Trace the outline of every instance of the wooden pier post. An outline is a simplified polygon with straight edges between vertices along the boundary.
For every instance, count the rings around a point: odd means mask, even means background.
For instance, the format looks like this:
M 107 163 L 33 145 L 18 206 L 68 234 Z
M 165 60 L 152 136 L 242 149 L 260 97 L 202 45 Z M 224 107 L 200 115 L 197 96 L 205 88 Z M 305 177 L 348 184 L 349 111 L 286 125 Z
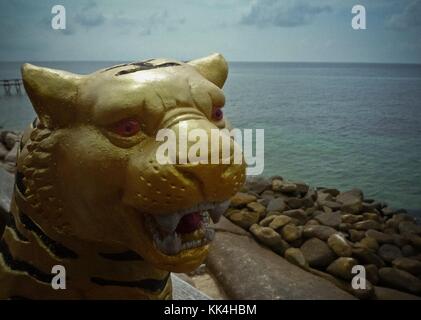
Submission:
M 12 94 L 12 87 L 16 88 L 15 89 L 16 94 L 19 95 L 23 92 L 22 91 L 21 85 L 23 85 L 22 80 L 20 79 L 3 79 L 5 80 L 0 80 L 0 84 L 3 85 L 4 91 L 7 96 L 13 95 Z

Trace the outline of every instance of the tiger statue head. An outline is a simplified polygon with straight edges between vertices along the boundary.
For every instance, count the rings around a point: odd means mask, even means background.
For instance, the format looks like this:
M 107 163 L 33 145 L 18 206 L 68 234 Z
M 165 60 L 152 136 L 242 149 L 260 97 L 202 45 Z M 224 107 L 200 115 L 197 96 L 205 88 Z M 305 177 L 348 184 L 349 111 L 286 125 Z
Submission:
M 160 129 L 168 128 L 178 132 L 182 123 L 190 130 L 199 128 L 208 132 L 216 128 L 226 128 L 228 124 L 221 111 L 225 101 L 222 90 L 228 71 L 227 63 L 219 53 L 187 63 L 163 58 L 118 65 L 86 75 L 82 75 L 25 64 L 22 68 L 24 86 L 38 116 L 38 122 L 23 138 L 23 146 L 18 161 L 18 172 L 22 172 L 26 200 L 30 203 L 32 212 L 25 212 L 50 238 L 55 239 L 70 247 L 74 241 L 124 247 L 137 253 L 152 265 L 163 270 L 185 272 L 192 270 L 202 263 L 208 252 L 212 234 L 209 224 L 210 218 L 216 221 L 227 206 L 227 200 L 240 189 L 245 179 L 245 164 L 212 164 L 190 163 L 160 164 L 156 159 L 156 152 L 163 141 L 157 141 L 156 134 Z

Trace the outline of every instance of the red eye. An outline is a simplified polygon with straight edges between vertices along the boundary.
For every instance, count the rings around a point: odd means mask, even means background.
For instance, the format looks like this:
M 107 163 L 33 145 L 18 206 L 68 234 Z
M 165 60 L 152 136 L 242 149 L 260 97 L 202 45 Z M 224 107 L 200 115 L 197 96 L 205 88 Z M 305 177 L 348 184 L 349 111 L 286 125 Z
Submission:
M 121 136 L 125 137 L 129 137 L 134 135 L 140 131 L 140 125 L 138 121 L 133 119 L 125 119 L 120 121 L 113 126 L 113 131 Z
M 223 112 L 221 108 L 215 108 L 212 113 L 212 117 L 215 121 L 219 121 L 222 120 L 223 116 Z

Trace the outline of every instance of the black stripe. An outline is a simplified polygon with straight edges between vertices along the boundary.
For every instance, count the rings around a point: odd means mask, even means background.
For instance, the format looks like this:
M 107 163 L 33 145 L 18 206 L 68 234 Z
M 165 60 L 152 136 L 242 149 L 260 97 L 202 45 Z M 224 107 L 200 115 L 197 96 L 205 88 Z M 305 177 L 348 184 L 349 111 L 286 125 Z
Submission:
M 26 191 L 26 187 L 23 181 L 24 176 L 22 172 L 18 171 L 17 170 L 15 177 L 15 184 L 17 188 L 18 191 L 24 196 Z
M 42 282 L 51 283 L 53 275 L 44 273 L 32 265 L 24 261 L 14 260 L 11 254 L 7 245 L 4 240 L 0 240 L 0 252 L 2 255 L 6 265 L 13 270 L 25 272 L 34 278 Z
M 13 229 L 16 235 L 19 240 L 25 242 L 29 242 L 29 241 L 17 228 L 15 219 L 13 215 L 14 214 L 8 213 L 7 216 L 6 225 L 12 229 Z
M 130 250 L 127 251 L 119 253 L 98 253 L 100 256 L 106 259 L 116 261 L 144 261 L 143 257 L 142 257 L 135 252 Z
M 165 287 L 169 278 L 170 274 L 168 274 L 165 278 L 161 280 L 157 279 L 146 279 L 134 281 L 124 281 L 110 280 L 96 277 L 92 277 L 91 280 L 94 283 L 103 286 L 118 286 L 127 287 L 138 288 L 154 292 L 161 292 Z
M 40 239 L 50 250 L 53 253 L 58 257 L 64 259 L 68 258 L 69 259 L 75 259 L 79 257 L 75 252 L 50 238 L 24 213 L 20 212 L 19 216 L 22 223 L 27 229 L 34 232 Z
M 136 72 L 140 71 L 153 69 L 160 68 L 176 66 L 180 66 L 180 64 L 178 63 L 170 62 L 157 65 L 151 64 L 153 63 L 143 62 L 139 62 L 135 63 L 131 63 L 130 65 L 136 66 L 134 68 L 122 70 L 116 73 L 115 76 L 119 76 L 122 75 Z

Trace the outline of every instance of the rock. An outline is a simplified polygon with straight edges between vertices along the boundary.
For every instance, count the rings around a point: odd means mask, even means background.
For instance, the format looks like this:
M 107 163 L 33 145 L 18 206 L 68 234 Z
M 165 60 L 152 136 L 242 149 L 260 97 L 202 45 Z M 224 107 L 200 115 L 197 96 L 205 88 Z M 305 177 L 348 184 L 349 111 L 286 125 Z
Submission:
M 410 233 L 415 234 L 421 234 L 421 227 L 420 225 L 416 225 L 413 221 L 403 221 L 399 223 L 398 227 L 400 234 L 406 234 Z
M 3 140 L 5 146 L 8 150 L 12 150 L 19 141 L 19 135 L 18 135 L 13 132 L 7 132 L 4 138 L 4 142 Z
M 411 242 L 404 236 L 406 235 L 401 235 L 393 233 L 392 235 L 394 242 L 397 246 L 402 247 L 405 245 L 409 244 Z
M 365 237 L 365 232 L 363 231 L 356 230 L 352 229 L 348 230 L 348 231 L 350 235 L 350 240 L 354 242 L 355 242 L 359 241 Z
M 335 197 L 339 195 L 340 191 L 338 189 L 330 188 L 324 188 L 320 190 L 320 192 L 328 194 L 332 196 L 333 197 Z
M 328 247 L 326 243 L 317 238 L 311 238 L 304 243 L 301 247 L 301 251 L 311 267 L 325 267 L 329 265 L 335 258 L 333 251 Z
M 3 143 L 0 142 L 0 160 L 3 160 L 8 153 L 9 152 L 3 144 Z
M 381 230 L 382 228 L 380 224 L 380 223 L 377 222 L 372 220 L 363 220 L 365 221 L 361 221 L 354 224 L 354 228 L 358 230 L 367 230 L 372 229 Z
M 381 210 L 381 203 L 372 201 L 371 203 L 367 202 L 367 200 L 366 198 L 362 204 L 362 210 L 367 211 L 377 210 Z
M 17 142 L 13 147 L 7 154 L 4 158 L 4 160 L 5 162 L 16 163 L 17 157 L 17 156 L 19 145 Z
M 311 199 L 314 203 L 317 199 L 318 195 L 316 191 L 314 189 L 310 188 L 309 189 L 305 195 L 304 198 Z
M 238 192 L 238 193 L 234 195 L 231 199 L 231 201 L 230 206 L 236 208 L 241 208 L 247 205 L 248 203 L 253 202 L 257 200 L 256 196 L 248 194 L 249 193 Z
M 417 260 L 404 257 L 400 257 L 395 259 L 392 263 L 393 267 L 406 271 L 416 276 L 417 276 L 421 275 L 421 262 Z
M 410 245 L 405 245 L 401 248 L 402 254 L 405 257 L 409 257 L 415 255 L 416 253 L 415 248 Z
M 416 277 L 405 271 L 393 268 L 386 267 L 379 270 L 379 275 L 381 282 L 387 285 L 397 289 L 402 290 L 416 294 L 421 294 L 421 280 Z
M 345 280 L 351 280 L 354 276 L 351 271 L 354 266 L 358 264 L 358 263 L 354 258 L 346 257 L 340 257 L 334 261 L 328 266 L 327 271 L 329 273 L 337 277 L 341 278 Z
M 375 286 L 374 288 L 375 292 L 375 295 L 378 300 L 421 300 L 421 297 L 418 297 L 414 295 L 388 288 Z
M 257 212 L 259 215 L 259 219 L 263 218 L 265 214 L 266 210 L 265 206 L 264 206 L 258 202 L 251 202 L 247 204 L 247 208 L 248 208 L 253 211 Z
M 330 194 L 322 192 L 323 191 L 317 191 L 317 198 L 319 202 L 322 201 L 333 201 L 334 199 L 335 198 L 330 195 Z
M 266 208 L 267 204 L 268 206 L 269 200 L 260 198 L 256 200 L 258 201 L 257 202 L 262 205 Z
M 297 240 L 301 238 L 302 232 L 302 230 L 293 224 L 290 223 L 290 224 L 285 225 L 282 230 L 281 234 L 284 240 L 285 240 L 288 242 L 292 242 Z
M 305 227 L 304 225 L 303 233 L 304 237 L 308 238 L 312 238 L 314 237 L 325 241 L 333 234 L 337 233 L 337 232 L 334 228 L 326 226 L 318 225 L 306 225 Z
M 343 235 L 339 234 L 332 234 L 328 239 L 327 244 L 328 242 L 328 245 L 338 257 L 350 257 L 352 254 L 352 248 Z
M 374 239 L 379 243 L 381 244 L 386 243 L 394 243 L 394 238 L 392 235 L 388 234 L 375 230 L 372 229 L 365 232 L 366 236 Z
M 14 182 L 14 175 L 10 174 L 10 173 L 5 171 L 0 168 L 0 211 L 2 208 L 4 212 L 9 212 L 10 210 L 10 206 L 12 197 Z M 1 215 L 0 218 L 1 220 Z
M 259 245 L 253 240 L 247 237 L 235 235 L 224 232 L 217 232 L 207 260 L 207 266 L 223 288 L 229 298 L 242 300 L 255 299 L 271 300 L 310 299 L 355 299 L 351 295 L 338 288 L 330 282 L 312 274 L 294 265 L 267 249 Z
M 296 187 L 296 192 L 301 193 L 299 194 L 304 195 L 309 191 L 309 187 L 306 183 L 302 182 L 297 182 L 295 181 L 294 183 Z
M 293 209 L 306 208 L 312 207 L 314 204 L 313 200 L 308 198 L 290 198 L 285 201 L 289 208 Z
M 353 257 L 354 257 L 363 264 L 373 264 L 380 268 L 385 266 L 385 264 L 383 260 L 373 252 L 368 249 L 364 248 L 354 248 L 353 251 Z
M 421 250 L 421 237 L 414 234 L 406 234 L 405 236 L 410 242 L 414 247 L 420 250 Z
M 283 186 L 283 180 L 277 179 L 273 179 L 272 182 L 272 190 L 275 191 L 280 191 L 281 189 L 282 184 Z
M 383 207 L 381 211 L 382 211 L 383 215 L 388 216 L 393 216 L 395 214 L 399 213 L 399 210 L 397 210 L 393 208 L 387 207 Z
M 322 207 L 323 211 L 324 212 L 330 214 L 334 211 L 330 208 L 325 206 Z
M 357 243 L 356 242 L 355 247 L 360 247 L 368 249 L 374 252 L 375 252 L 379 249 L 379 245 L 377 241 L 373 238 L 369 237 L 366 237 L 362 239 Z
M 379 282 L 378 269 L 376 265 L 372 264 L 370 264 L 363 266 L 365 267 L 367 280 L 369 280 L 372 284 L 376 284 Z
M 247 236 L 251 237 L 251 234 L 247 231 L 237 225 L 233 223 L 225 217 L 221 216 L 220 220 L 215 224 L 211 224 L 211 227 L 216 231 L 229 232 L 235 234 Z
M 342 223 L 337 227 L 340 231 L 345 232 L 346 232 L 354 226 L 350 225 L 352 224 Z
M 355 224 L 354 223 L 364 220 L 363 219 L 363 217 L 361 215 L 345 214 L 341 216 L 342 222 L 347 223 Z
M 307 217 L 309 217 L 313 216 L 316 211 L 317 211 L 316 208 L 317 207 L 312 206 L 314 207 L 307 208 L 304 210 Z
M 298 220 L 301 224 L 305 224 L 308 218 L 304 210 L 300 209 L 295 209 L 293 210 L 288 210 L 283 212 L 283 214 L 290 217 Z
M 269 227 L 275 230 L 279 229 L 291 222 L 292 218 L 284 215 L 280 215 L 278 216 L 274 216 L 274 219 L 269 223 Z
M 336 197 L 336 201 L 342 204 L 342 208 L 341 206 L 342 211 L 352 213 L 354 214 L 359 213 L 362 208 L 362 201 L 363 197 L 361 191 L 357 189 L 352 189 L 352 190 L 345 192 L 341 193 Z
M 282 254 L 285 252 L 285 251 L 289 246 L 281 237 L 278 233 L 271 228 L 267 227 L 262 227 L 256 224 L 255 224 L 250 227 L 250 232 L 262 243 L 268 246 L 276 252 Z
M 269 211 L 266 213 L 266 217 L 272 216 L 276 216 L 283 215 L 283 213 L 279 211 Z
M 342 204 L 338 202 L 332 201 L 322 201 L 318 200 L 319 204 L 322 206 L 328 207 L 334 211 L 340 210 L 342 208 Z
M 280 191 L 284 193 L 293 193 L 297 191 L 297 187 L 294 183 L 290 183 L 284 182 L 280 188 Z
M 276 179 L 276 180 L 280 180 L 283 181 L 284 179 L 282 176 L 278 175 L 274 175 L 272 176 L 271 176 L 269 180 L 272 181 Z
M 394 260 L 398 258 L 402 257 L 402 254 L 399 248 L 399 247 L 396 246 L 391 244 L 384 244 L 382 245 L 381 245 L 378 251 L 379 256 L 385 261 L 390 262 L 390 263 Z
M 267 190 L 271 188 L 271 182 L 267 179 L 265 177 L 259 176 L 248 176 L 245 184 L 249 191 L 255 192 L 255 193 L 259 194 L 266 190 Z
M 266 208 L 268 212 L 271 211 L 276 211 L 281 212 L 285 210 L 286 209 L 286 205 L 283 199 L 281 198 L 277 198 L 270 200 L 268 205 L 267 208 Z
M 293 264 L 298 266 L 302 268 L 306 268 L 308 267 L 308 263 L 305 258 L 303 254 L 300 249 L 296 248 L 289 248 L 285 251 L 284 255 L 286 260 Z
M 262 192 L 260 196 L 263 199 L 268 201 L 268 202 L 276 197 L 275 196 L 275 195 L 273 191 L 271 190 L 267 190 L 263 192 Z
M 273 220 L 278 216 L 276 215 L 268 215 L 268 216 L 262 219 L 259 223 L 259 225 L 264 227 L 268 227 Z
M 231 211 L 227 217 L 230 220 L 234 223 L 245 229 L 249 229 L 252 224 L 258 223 L 259 219 L 259 215 L 258 213 L 254 211 L 250 211 L 246 209 L 242 209 L 242 210 Z
M 373 220 L 382 223 L 383 221 L 383 220 L 378 213 L 370 212 L 364 212 L 362 215 L 365 220 Z
M 335 212 L 331 213 L 323 213 L 316 216 L 315 219 L 321 223 L 321 224 L 332 227 L 338 227 L 342 220 L 341 218 L 341 214 L 338 212 Z
M 307 227 L 308 226 L 313 225 L 320 225 L 320 224 L 317 220 L 313 219 L 310 219 L 310 220 L 306 222 Z

